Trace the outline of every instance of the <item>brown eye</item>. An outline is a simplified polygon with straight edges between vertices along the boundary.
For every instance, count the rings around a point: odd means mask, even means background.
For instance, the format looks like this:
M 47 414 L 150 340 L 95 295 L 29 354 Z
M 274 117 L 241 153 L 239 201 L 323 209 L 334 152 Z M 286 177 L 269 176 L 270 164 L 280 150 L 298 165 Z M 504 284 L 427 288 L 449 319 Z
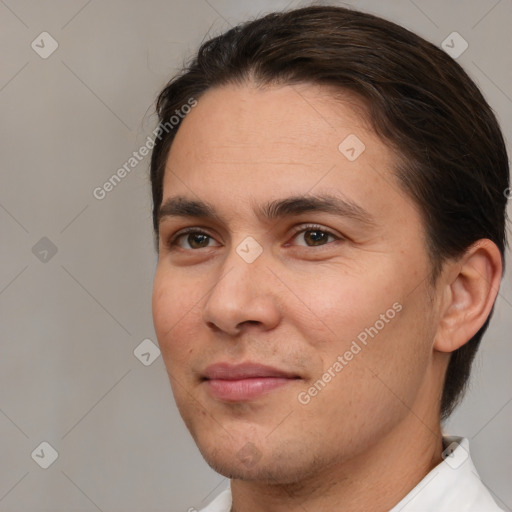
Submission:
M 322 245 L 327 242 L 330 235 L 324 231 L 318 230 L 308 230 L 304 232 L 304 238 L 307 244 L 315 246 L 318 245 Z
M 185 250 L 192 250 L 205 248 L 215 246 L 210 243 L 215 242 L 214 238 L 202 231 L 195 229 L 189 229 L 176 235 L 169 241 L 168 245 L 171 250 L 177 246 L 178 247 Z
M 342 238 L 319 226 L 312 225 L 314 226 L 306 226 L 296 232 L 293 238 L 300 242 L 296 244 L 308 247 L 322 246 L 327 244 L 331 241 L 335 240 L 339 240 Z M 301 239 L 304 243 L 300 243 Z
M 210 238 L 209 236 L 202 233 L 192 233 L 187 235 L 186 239 L 192 248 L 203 248 L 208 246 L 208 243 Z

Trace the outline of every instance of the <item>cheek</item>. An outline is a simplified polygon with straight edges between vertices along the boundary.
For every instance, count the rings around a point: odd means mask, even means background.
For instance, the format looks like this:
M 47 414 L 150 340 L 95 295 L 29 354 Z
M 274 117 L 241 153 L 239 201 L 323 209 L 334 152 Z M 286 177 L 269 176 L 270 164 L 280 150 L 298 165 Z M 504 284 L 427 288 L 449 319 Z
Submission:
M 344 377 L 334 379 L 346 389 L 351 388 L 353 392 L 364 393 L 369 401 L 373 395 L 378 397 L 374 405 L 378 407 L 383 388 L 388 384 L 392 390 L 409 389 L 414 393 L 424 375 L 430 355 L 429 322 L 424 286 L 420 286 L 411 294 L 409 281 L 407 265 L 381 265 L 361 275 L 353 276 L 334 271 L 331 276 L 315 276 L 314 288 L 302 286 L 297 294 L 307 298 L 304 302 L 314 315 L 295 317 L 309 345 L 309 350 L 312 360 L 320 356 L 322 369 L 318 364 L 314 377 L 318 378 L 317 372 L 326 371 L 334 365 L 340 356 L 344 357 L 343 370 L 336 374 Z
M 153 321 L 156 333 L 160 343 L 163 343 L 164 334 L 170 330 L 175 322 L 175 317 L 176 307 L 175 300 L 176 296 L 170 292 L 172 289 L 172 283 L 165 279 L 162 272 L 157 271 L 154 278 L 152 298 L 152 309 Z
M 321 331 L 324 336 L 318 337 L 319 345 L 323 345 L 328 350 L 343 350 L 345 346 L 350 346 L 351 341 L 361 333 L 365 334 L 365 329 L 372 327 L 378 321 L 381 328 L 380 315 L 393 308 L 393 304 L 400 299 L 399 287 L 390 278 L 390 273 L 385 271 L 382 265 L 364 273 L 355 272 L 349 273 L 335 268 L 326 272 L 317 273 L 309 279 L 304 279 L 296 283 L 297 296 L 304 300 L 298 305 L 302 311 L 309 312 L 301 321 L 303 329 Z M 392 310 L 388 316 L 395 316 L 396 310 Z
M 355 446 L 368 445 L 391 428 L 413 408 L 422 384 L 428 364 L 429 352 L 425 340 L 418 337 L 420 325 L 414 325 L 416 317 L 413 304 L 408 303 L 379 331 L 366 331 L 364 323 L 361 328 L 361 318 L 354 319 L 345 311 L 345 323 L 354 322 L 351 326 L 342 326 L 343 317 L 340 317 L 340 332 L 346 333 L 328 343 L 313 348 L 313 355 L 321 350 L 323 368 L 308 382 L 303 391 L 311 394 L 310 402 L 301 409 L 304 417 L 318 423 L 317 428 L 325 428 L 326 435 L 336 439 L 343 435 L 346 442 Z M 375 308 L 369 315 L 366 324 L 375 325 L 375 314 L 385 313 L 386 309 Z M 327 376 L 328 382 L 324 385 L 319 380 L 324 380 L 330 367 L 335 377 Z M 366 334 L 366 345 L 356 336 L 362 332 Z M 342 357 L 342 366 L 335 366 L 338 356 Z
M 353 370 L 352 376 L 354 380 L 350 382 L 348 388 L 353 390 L 361 404 L 367 404 L 374 418 L 381 422 L 388 414 L 398 417 L 403 416 L 413 406 L 424 383 L 429 368 L 431 353 L 431 327 L 429 323 L 429 314 L 425 307 L 425 301 L 420 292 L 404 298 L 397 294 L 400 300 L 393 303 L 396 307 L 383 303 L 383 308 L 373 310 L 373 315 L 368 317 L 367 324 L 352 338 L 361 348 L 350 364 Z
M 152 299 L 152 310 L 154 327 L 162 354 L 168 370 L 170 365 L 177 366 L 183 361 L 191 347 L 187 340 L 194 339 L 190 328 L 192 320 L 197 314 L 197 308 L 193 308 L 196 301 L 183 292 L 184 286 L 180 281 L 161 269 L 157 269 L 154 280 Z

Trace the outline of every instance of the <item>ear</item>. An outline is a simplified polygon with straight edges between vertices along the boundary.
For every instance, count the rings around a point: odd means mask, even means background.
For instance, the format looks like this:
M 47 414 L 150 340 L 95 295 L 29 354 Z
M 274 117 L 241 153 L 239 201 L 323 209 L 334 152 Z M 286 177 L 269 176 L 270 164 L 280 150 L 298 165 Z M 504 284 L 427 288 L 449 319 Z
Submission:
M 503 270 L 501 254 L 495 243 L 488 239 L 481 239 L 472 245 L 461 258 L 449 263 L 441 278 L 443 287 L 438 330 L 434 345 L 435 349 L 442 352 L 453 352 L 467 342 L 475 335 L 485 322 L 489 315 L 498 293 Z

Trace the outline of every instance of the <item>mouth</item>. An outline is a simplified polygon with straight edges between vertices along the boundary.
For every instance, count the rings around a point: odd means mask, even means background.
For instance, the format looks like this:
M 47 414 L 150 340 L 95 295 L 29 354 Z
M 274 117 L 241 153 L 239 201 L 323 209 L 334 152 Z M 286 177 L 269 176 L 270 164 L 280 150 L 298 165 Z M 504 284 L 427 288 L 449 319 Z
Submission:
M 235 365 L 227 363 L 217 363 L 206 368 L 201 377 L 202 382 L 213 397 L 222 401 L 231 402 L 238 402 L 252 400 L 301 379 L 301 377 L 295 373 L 256 363 L 244 363 Z

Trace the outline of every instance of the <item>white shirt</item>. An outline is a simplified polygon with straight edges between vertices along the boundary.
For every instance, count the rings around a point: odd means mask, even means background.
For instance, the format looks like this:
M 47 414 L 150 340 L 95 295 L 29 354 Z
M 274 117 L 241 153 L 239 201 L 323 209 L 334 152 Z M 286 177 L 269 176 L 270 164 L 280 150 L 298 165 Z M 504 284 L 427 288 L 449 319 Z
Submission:
M 432 470 L 396 505 L 388 512 L 504 512 L 497 505 L 489 492 L 480 479 L 469 454 L 469 442 L 467 438 L 447 436 L 443 436 L 444 446 L 448 446 L 444 452 L 444 460 Z M 229 512 L 232 504 L 232 497 L 229 489 L 224 491 L 219 495 L 207 507 L 198 512 Z

